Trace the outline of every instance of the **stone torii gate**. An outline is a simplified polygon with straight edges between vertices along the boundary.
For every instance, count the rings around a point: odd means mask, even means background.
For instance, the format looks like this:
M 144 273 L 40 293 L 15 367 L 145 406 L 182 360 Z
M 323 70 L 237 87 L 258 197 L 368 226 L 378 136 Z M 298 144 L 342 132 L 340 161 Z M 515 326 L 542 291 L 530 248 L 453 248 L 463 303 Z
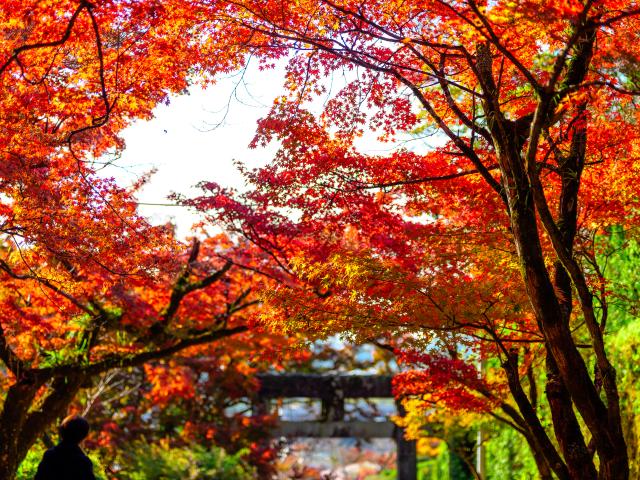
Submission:
M 335 376 L 312 374 L 263 374 L 258 376 L 261 385 L 257 401 L 254 405 L 254 413 L 265 413 L 269 411 L 269 400 L 276 398 L 311 398 L 320 399 L 322 403 L 321 419 L 317 421 L 279 421 L 274 430 L 274 436 L 292 438 L 299 437 L 322 438 L 393 438 L 397 446 L 397 480 L 417 480 L 416 442 L 404 440 L 403 430 L 390 421 L 377 422 L 373 421 L 344 421 L 344 399 L 349 398 L 393 398 L 391 384 L 392 376 L 382 375 L 339 375 Z M 396 403 L 399 413 L 404 413 L 400 404 Z

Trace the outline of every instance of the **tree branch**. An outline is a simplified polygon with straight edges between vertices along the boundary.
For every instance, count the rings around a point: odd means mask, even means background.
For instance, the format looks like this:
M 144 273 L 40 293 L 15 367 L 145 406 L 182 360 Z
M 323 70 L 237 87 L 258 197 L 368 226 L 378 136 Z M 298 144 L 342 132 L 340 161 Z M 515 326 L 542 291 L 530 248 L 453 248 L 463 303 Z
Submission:
M 102 373 L 115 368 L 125 368 L 140 365 L 152 360 L 163 358 L 193 346 L 201 345 L 244 332 L 248 330 L 248 326 L 238 326 L 233 328 L 217 330 L 200 336 L 181 340 L 174 344 L 166 347 L 154 350 L 142 352 L 132 355 L 109 355 L 98 361 L 87 365 L 63 365 L 33 370 L 33 373 L 37 376 L 43 376 L 49 378 L 54 377 L 62 377 L 79 372 L 86 376 L 91 376 Z
M 82 10 L 91 8 L 91 4 L 85 0 L 81 0 L 80 4 L 74 12 L 69 21 L 62 37 L 58 40 L 47 42 L 40 42 L 31 44 L 23 45 L 14 49 L 13 53 L 0 67 L 0 76 L 4 74 L 5 71 L 13 61 L 17 60 L 20 54 L 27 51 L 36 49 L 53 47 L 62 45 L 67 42 L 71 35 L 75 23 Z

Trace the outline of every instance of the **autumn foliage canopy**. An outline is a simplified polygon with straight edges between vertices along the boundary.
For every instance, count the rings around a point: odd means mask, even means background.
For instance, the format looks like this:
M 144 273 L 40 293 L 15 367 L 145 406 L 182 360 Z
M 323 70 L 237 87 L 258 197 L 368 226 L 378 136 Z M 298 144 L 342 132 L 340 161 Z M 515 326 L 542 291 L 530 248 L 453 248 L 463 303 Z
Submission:
M 21 458 L 47 420 L 31 409 L 32 401 L 62 409 L 93 373 L 144 361 L 258 326 L 270 332 L 304 333 L 310 340 L 340 334 L 357 342 L 375 342 L 395 349 L 408 370 L 396 378 L 396 393 L 427 411 L 435 407 L 494 415 L 520 432 L 530 446 L 542 478 L 623 479 L 629 476 L 615 372 L 605 347 L 609 290 L 597 240 L 612 227 L 634 228 L 638 221 L 638 51 L 640 8 L 634 1 L 492 2 L 432 0 L 422 1 L 245 0 L 89 1 L 6 2 L 0 6 L 0 40 L 2 176 L 2 304 L 0 356 L 6 368 L 7 393 L 0 419 L 0 459 Z M 287 63 L 283 91 L 257 129 L 254 148 L 276 141 L 280 150 L 265 168 L 244 171 L 251 189 L 240 194 L 203 178 L 201 198 L 177 199 L 206 213 L 211 222 L 225 227 L 228 234 L 184 247 L 166 227 L 153 227 L 137 214 L 134 193 L 96 175 L 96 168 L 125 147 L 117 134 L 133 120 L 150 118 L 154 106 L 196 81 L 213 82 L 218 74 L 240 68 L 255 57 L 264 69 Z M 389 146 L 374 152 L 362 146 L 372 133 Z M 541 421 L 542 402 L 551 414 L 551 426 Z M 544 401 L 536 384 L 544 380 Z M 258 314 L 256 291 L 264 303 Z

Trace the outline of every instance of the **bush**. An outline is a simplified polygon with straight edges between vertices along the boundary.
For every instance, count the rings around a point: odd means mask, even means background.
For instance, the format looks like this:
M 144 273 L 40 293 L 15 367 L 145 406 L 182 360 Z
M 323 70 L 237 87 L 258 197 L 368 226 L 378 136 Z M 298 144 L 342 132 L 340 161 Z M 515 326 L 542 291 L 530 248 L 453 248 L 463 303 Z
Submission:
M 150 444 L 143 442 L 137 442 L 128 454 L 122 456 L 116 478 L 125 480 L 251 480 L 255 478 L 255 471 L 241 458 L 249 452 L 242 450 L 232 455 L 217 447 L 206 448 L 200 445 L 178 448 L 172 448 L 165 442 Z

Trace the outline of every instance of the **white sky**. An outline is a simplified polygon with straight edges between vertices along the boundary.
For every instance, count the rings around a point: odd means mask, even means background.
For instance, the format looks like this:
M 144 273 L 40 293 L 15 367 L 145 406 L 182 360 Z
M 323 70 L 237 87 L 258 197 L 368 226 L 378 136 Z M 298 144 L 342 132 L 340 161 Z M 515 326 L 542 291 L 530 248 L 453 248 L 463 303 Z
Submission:
M 250 150 L 248 145 L 255 133 L 257 120 L 267 114 L 273 99 L 281 92 L 282 70 L 260 72 L 250 67 L 240 85 L 238 77 L 225 77 L 206 90 L 198 87 L 191 88 L 189 94 L 172 97 L 169 105 L 160 105 L 154 112 L 156 117 L 149 121 L 137 121 L 123 132 L 126 148 L 115 166 L 107 168 L 102 174 L 116 177 L 121 184 L 129 184 L 139 176 L 154 168 L 158 170 L 138 196 L 140 203 L 168 204 L 167 197 L 172 191 L 195 196 L 201 191 L 193 186 L 203 180 L 214 181 L 225 186 L 242 187 L 243 179 L 233 164 L 233 160 L 240 160 L 252 166 L 264 164 L 273 156 L 274 148 Z M 150 218 L 153 223 L 163 223 L 172 219 L 178 226 L 179 236 L 189 235 L 190 227 L 199 218 L 186 208 L 162 205 L 140 205 L 140 212 Z

